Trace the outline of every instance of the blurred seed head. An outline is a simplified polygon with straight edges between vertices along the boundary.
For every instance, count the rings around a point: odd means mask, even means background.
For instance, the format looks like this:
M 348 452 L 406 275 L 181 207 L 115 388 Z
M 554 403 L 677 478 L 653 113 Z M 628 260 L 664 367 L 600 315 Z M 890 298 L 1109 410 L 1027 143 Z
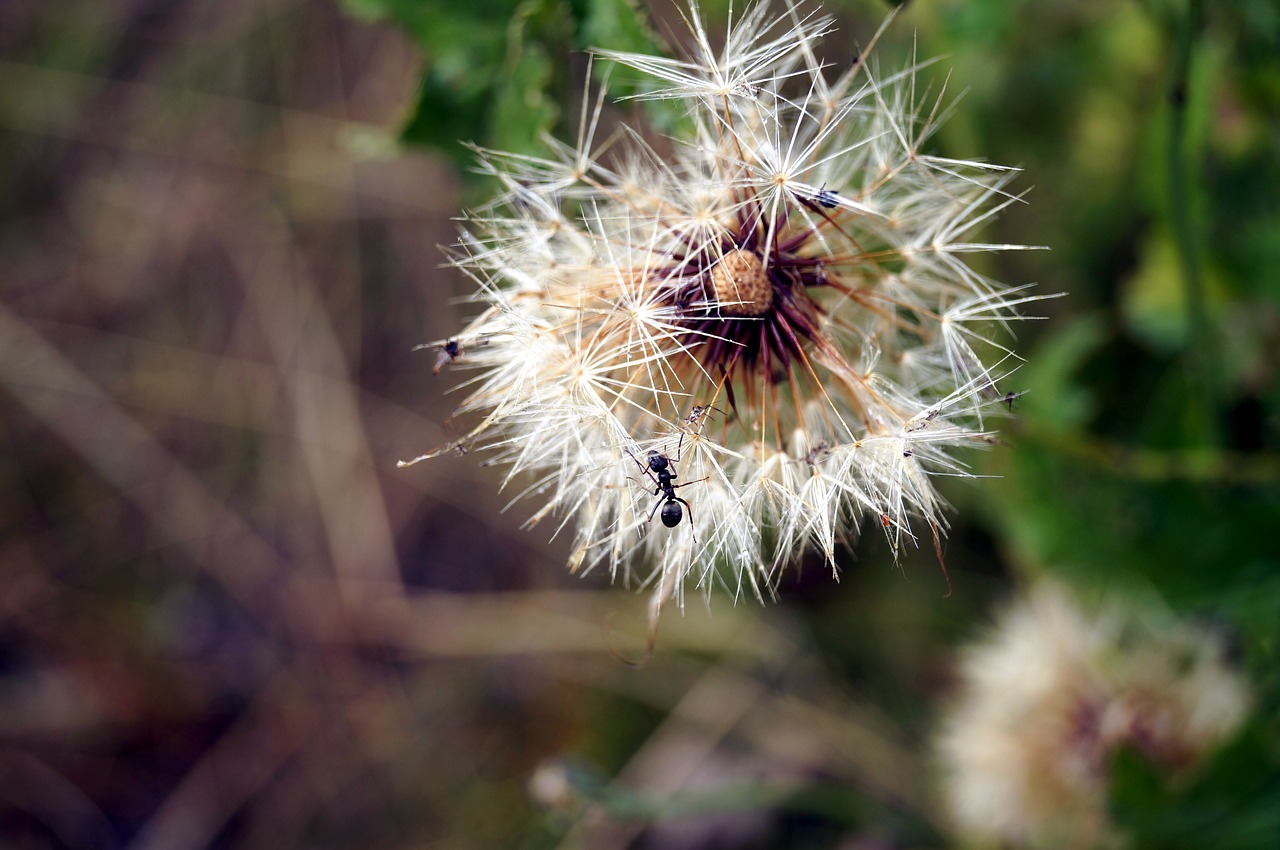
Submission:
M 1227 662 L 1229 643 L 1222 633 L 1178 622 L 1154 612 L 1116 606 L 1089 613 L 1059 585 L 1044 583 L 1007 610 L 988 639 L 970 648 L 961 665 L 962 688 L 945 718 L 937 745 L 946 802 L 957 832 L 977 844 L 1037 848 L 1117 846 L 1119 839 L 1107 818 L 1108 766 L 1116 751 L 1128 747 L 1170 771 L 1186 771 L 1235 732 L 1250 709 L 1253 694 L 1245 678 Z
M 669 596 L 681 600 L 687 582 L 762 595 L 782 567 L 814 549 L 833 565 L 837 544 L 849 544 L 868 515 L 885 532 L 893 551 L 926 533 L 936 541 L 946 522 L 933 476 L 968 474 L 955 448 L 990 445 L 987 418 L 1001 410 L 1001 382 L 1012 354 L 1000 338 L 1034 295 L 994 282 L 967 265 L 968 254 L 1023 247 L 971 241 L 975 230 L 1018 199 L 1005 190 L 1014 170 L 977 161 L 948 160 L 925 152 L 946 108 L 946 92 L 926 95 L 916 82 L 923 63 L 883 74 L 869 55 L 840 67 L 823 64 L 817 46 L 833 25 L 813 8 L 791 3 L 776 17 L 759 1 L 731 20 L 718 49 L 694 1 L 685 14 L 692 44 L 683 59 L 600 50 L 596 57 L 638 70 L 655 81 L 639 98 L 676 102 L 686 111 L 683 129 L 662 154 L 628 128 L 601 144 L 598 132 L 605 92 L 586 96 L 576 145 L 551 141 L 545 158 L 478 150 L 482 167 L 504 187 L 493 201 L 468 215 L 452 262 L 475 280 L 480 314 L 454 339 L 431 344 L 439 352 L 452 342 L 463 355 L 440 362 L 474 371 L 458 413 L 478 423 L 463 438 L 424 457 L 482 447 L 528 482 L 516 496 L 542 502 L 528 524 L 559 516 L 558 530 L 576 524 L 572 570 L 607 569 L 615 577 L 639 573 L 659 594 L 653 616 Z M 676 496 L 684 521 L 667 530 L 650 518 Z M 670 492 L 643 460 L 650 450 L 671 460 Z

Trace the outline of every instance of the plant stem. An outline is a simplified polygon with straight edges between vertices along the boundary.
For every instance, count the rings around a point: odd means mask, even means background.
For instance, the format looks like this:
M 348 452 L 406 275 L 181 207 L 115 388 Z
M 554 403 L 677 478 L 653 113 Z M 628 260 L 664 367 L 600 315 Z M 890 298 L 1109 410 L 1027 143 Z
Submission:
M 1170 102 L 1167 165 L 1170 217 L 1180 261 L 1188 321 L 1187 370 L 1194 401 L 1191 421 L 1199 438 L 1209 445 L 1218 445 L 1218 408 L 1215 381 L 1217 374 L 1217 354 L 1206 309 L 1204 290 L 1199 264 L 1197 235 L 1191 201 L 1190 175 L 1192 171 L 1186 152 L 1186 133 L 1189 80 L 1193 49 L 1203 25 L 1204 7 L 1203 0 L 1188 0 L 1187 11 L 1177 24 L 1173 71 L 1169 97 Z

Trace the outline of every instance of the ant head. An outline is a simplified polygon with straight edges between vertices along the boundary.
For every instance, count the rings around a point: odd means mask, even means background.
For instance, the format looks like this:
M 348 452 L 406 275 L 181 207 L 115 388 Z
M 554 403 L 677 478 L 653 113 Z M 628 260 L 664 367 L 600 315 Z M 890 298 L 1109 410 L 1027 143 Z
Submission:
M 655 471 L 660 471 L 668 468 L 669 460 L 665 456 L 661 454 L 656 450 L 650 450 L 647 455 L 647 460 L 649 468 Z

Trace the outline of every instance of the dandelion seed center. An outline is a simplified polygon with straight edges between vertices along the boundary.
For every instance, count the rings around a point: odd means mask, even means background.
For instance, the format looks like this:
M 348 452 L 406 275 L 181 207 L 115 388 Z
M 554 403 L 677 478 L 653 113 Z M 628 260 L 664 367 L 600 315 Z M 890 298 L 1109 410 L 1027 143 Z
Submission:
M 710 276 L 714 296 L 723 313 L 733 316 L 755 317 L 768 312 L 773 302 L 773 288 L 758 256 L 744 249 L 736 249 L 729 252 L 711 269 Z

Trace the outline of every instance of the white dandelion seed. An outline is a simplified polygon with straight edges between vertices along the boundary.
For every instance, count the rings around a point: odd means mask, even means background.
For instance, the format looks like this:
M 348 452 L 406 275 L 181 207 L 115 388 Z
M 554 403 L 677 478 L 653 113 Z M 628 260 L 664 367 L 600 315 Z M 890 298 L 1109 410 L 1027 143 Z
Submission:
M 614 577 L 638 576 L 655 590 L 650 632 L 666 599 L 682 603 L 686 586 L 763 596 L 783 567 L 811 549 L 831 563 L 868 516 L 883 528 L 893 548 L 940 534 L 947 524 L 934 476 L 969 474 L 954 449 L 991 443 L 982 420 L 1005 400 L 996 389 L 1013 354 L 996 336 L 1034 296 L 993 282 L 965 265 L 967 254 L 1022 246 L 969 242 L 973 229 L 1019 199 L 1005 191 L 1013 169 L 927 155 L 922 149 L 943 113 L 943 97 L 927 98 L 916 91 L 917 64 L 882 78 L 865 55 L 830 80 L 815 48 L 832 21 L 795 3 L 774 18 L 760 1 L 731 22 L 718 52 L 694 1 L 685 14 L 694 46 L 682 60 L 607 51 L 599 55 L 653 76 L 656 86 L 638 97 L 685 103 L 690 130 L 664 157 L 628 131 L 606 143 L 608 159 L 594 149 L 603 98 L 587 96 L 577 145 L 554 144 L 545 158 L 478 150 L 483 166 L 505 188 L 495 200 L 470 216 L 452 262 L 476 281 L 482 313 L 454 338 L 457 366 L 474 370 L 459 414 L 473 414 L 477 424 L 464 438 L 423 458 L 457 448 L 485 448 L 529 482 L 519 496 L 541 501 L 529 525 L 554 517 L 575 528 L 572 570 L 605 569 Z M 649 456 L 669 460 L 667 479 L 647 464 Z M 673 518 L 676 505 L 681 519 L 666 528 L 649 517 Z

